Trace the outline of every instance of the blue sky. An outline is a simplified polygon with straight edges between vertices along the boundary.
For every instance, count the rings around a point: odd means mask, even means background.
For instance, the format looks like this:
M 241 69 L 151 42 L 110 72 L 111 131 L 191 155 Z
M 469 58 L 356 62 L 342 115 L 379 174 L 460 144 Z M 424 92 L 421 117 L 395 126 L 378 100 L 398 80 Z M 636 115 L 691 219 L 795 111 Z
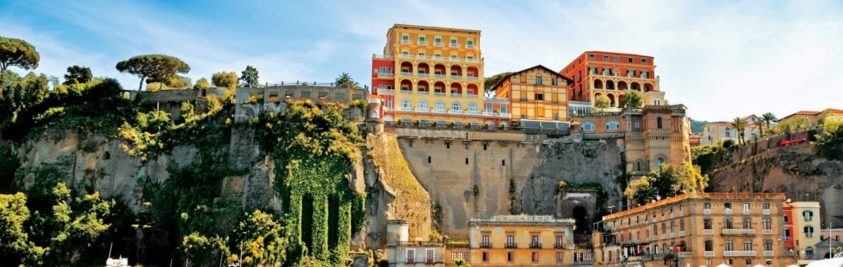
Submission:
M 585 50 L 605 50 L 654 55 L 662 88 L 671 104 L 684 103 L 694 119 L 727 120 L 736 116 L 771 111 L 781 117 L 801 109 L 843 108 L 843 1 L 426 1 L 13 1 L 0 2 L 0 36 L 22 38 L 35 45 L 41 54 L 41 65 L 36 71 L 61 78 L 67 66 L 77 64 L 91 67 L 95 75 L 117 78 L 128 89 L 136 89 L 138 78 L 114 70 L 116 62 L 138 54 L 161 53 L 179 57 L 193 67 L 189 75 L 194 81 L 218 71 L 241 71 L 248 64 L 258 68 L 262 82 L 296 81 L 330 81 L 342 72 L 348 72 L 362 84 L 370 84 L 371 54 L 382 52 L 386 30 L 395 23 L 402 23 L 480 29 L 486 76 L 539 64 L 558 70 Z

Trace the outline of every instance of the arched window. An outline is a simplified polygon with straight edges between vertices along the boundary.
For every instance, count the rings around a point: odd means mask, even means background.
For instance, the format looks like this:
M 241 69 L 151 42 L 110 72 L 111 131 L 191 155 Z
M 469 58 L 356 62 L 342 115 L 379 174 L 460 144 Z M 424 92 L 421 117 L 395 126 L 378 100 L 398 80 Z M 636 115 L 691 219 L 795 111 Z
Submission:
M 401 102 L 401 108 L 409 108 L 411 107 L 410 100 L 404 99 Z
M 658 157 L 656 160 L 656 167 L 659 168 L 665 163 L 665 159 L 662 157 Z
M 468 106 L 469 111 L 472 112 L 476 112 L 477 110 L 477 105 L 474 103 L 469 103 Z
M 430 108 L 428 106 L 428 102 L 425 100 L 420 100 L 418 106 L 418 108 L 422 109 L 426 109 Z
M 581 127 L 582 130 L 585 131 L 590 132 L 595 130 L 595 125 L 593 122 L 587 121 L 589 122 L 584 122 Z
M 458 111 L 456 110 L 461 110 L 461 106 L 459 102 L 453 102 L 452 105 L 451 110 L 453 110 Z
M 658 129 L 662 129 L 663 128 L 662 119 L 661 117 L 657 117 L 657 127 Z
M 436 111 L 437 110 L 441 111 L 445 110 L 444 103 L 443 101 L 437 101 L 435 104 Z
M 805 248 L 805 257 L 808 259 L 813 259 L 814 255 L 814 251 L 813 247 L 809 246 Z
M 619 129 L 620 123 L 617 121 L 610 121 L 606 123 L 606 129 L 609 130 L 614 130 Z

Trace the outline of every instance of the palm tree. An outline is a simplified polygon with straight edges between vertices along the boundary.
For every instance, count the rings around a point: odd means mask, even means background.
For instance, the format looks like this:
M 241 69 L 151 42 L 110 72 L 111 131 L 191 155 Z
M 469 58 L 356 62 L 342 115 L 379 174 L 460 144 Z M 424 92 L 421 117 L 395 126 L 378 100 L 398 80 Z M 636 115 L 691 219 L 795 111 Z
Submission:
M 733 118 L 732 126 L 736 129 L 738 136 L 738 144 L 740 145 L 744 144 L 744 131 L 746 127 L 748 124 L 746 120 L 742 118 L 738 117 Z
M 756 118 L 753 123 L 753 127 L 754 125 L 759 131 L 759 136 L 757 137 L 763 137 L 764 133 L 764 128 L 766 124 L 766 120 L 762 117 L 756 117 Z
M 768 130 L 770 129 L 770 124 L 775 122 L 777 121 L 777 117 L 772 113 L 771 112 L 767 112 L 763 114 L 762 114 L 761 118 L 765 123 Z
M 335 83 L 337 87 L 354 88 L 355 88 L 359 87 L 358 83 L 351 77 L 349 73 L 342 72 L 336 79 Z

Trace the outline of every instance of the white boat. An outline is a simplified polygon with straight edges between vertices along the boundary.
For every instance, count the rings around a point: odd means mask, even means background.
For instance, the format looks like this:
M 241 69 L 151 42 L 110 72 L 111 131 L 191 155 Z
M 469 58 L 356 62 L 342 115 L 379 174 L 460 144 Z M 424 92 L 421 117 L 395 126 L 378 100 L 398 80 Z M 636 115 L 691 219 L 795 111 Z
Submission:
M 128 258 L 124 258 L 120 257 L 120 258 L 113 259 L 111 258 L 107 259 L 106 263 L 106 267 L 130 267 L 130 266 L 128 262 Z
M 843 253 L 837 253 L 833 258 L 821 260 L 814 261 L 805 266 L 807 267 L 843 267 Z

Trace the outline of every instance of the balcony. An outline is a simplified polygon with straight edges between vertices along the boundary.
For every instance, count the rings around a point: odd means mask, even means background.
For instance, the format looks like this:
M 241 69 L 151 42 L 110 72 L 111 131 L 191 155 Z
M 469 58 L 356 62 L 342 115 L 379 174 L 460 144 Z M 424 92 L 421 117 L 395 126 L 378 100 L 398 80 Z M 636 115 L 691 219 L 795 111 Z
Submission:
M 393 73 L 381 72 L 377 72 L 376 75 L 376 77 L 381 78 L 391 78 L 395 75 Z
M 562 249 L 567 248 L 561 243 L 554 243 L 554 248 L 557 249 Z
M 430 76 L 430 74 L 428 73 L 418 73 L 418 77 L 425 77 L 425 78 Z
M 460 97 L 463 95 L 460 93 L 451 93 L 451 97 Z
M 707 257 L 714 257 L 715 255 L 714 251 L 704 251 L 704 256 Z
M 765 251 L 767 250 L 763 251 L 763 256 L 766 257 L 773 257 L 774 255 L 774 251 Z
M 733 214 L 732 213 L 732 209 L 725 209 L 724 212 L 724 214 L 729 215 Z
M 422 55 L 417 55 L 417 58 L 420 59 L 428 59 L 432 58 L 430 56 Z
M 461 110 L 448 110 L 448 114 L 464 114 L 465 112 Z
M 402 111 L 414 111 L 414 108 L 410 107 L 399 107 L 399 110 Z
M 439 79 L 445 79 L 446 77 L 446 75 L 442 74 L 434 74 L 433 77 Z
M 518 246 L 514 243 L 507 243 L 506 245 L 505 243 L 505 248 L 512 249 L 518 248 L 516 247 Z
M 711 215 L 712 213 L 711 209 L 704 209 L 703 212 L 703 214 L 707 215 Z
M 702 229 L 702 234 L 705 235 L 713 235 L 713 229 L 704 229 L 703 231 Z
M 748 215 L 750 214 L 750 210 L 748 209 L 743 209 L 742 212 L 743 215 Z
M 756 233 L 755 229 L 722 229 L 720 234 L 727 235 L 753 235 Z
M 451 79 L 459 79 L 463 77 L 460 75 L 451 75 Z
M 492 247 L 491 243 L 481 243 L 480 246 L 480 248 L 492 248 Z
M 412 56 L 408 54 L 402 54 L 401 57 L 404 58 L 412 58 Z
M 675 238 L 676 236 L 677 235 L 673 232 L 670 233 L 670 238 Z
M 471 98 L 479 96 L 477 94 L 467 93 L 467 97 Z
M 441 42 L 436 42 L 435 41 L 434 46 L 442 47 L 443 45 L 444 44 L 440 41 Z
M 446 93 L 442 92 L 434 92 L 434 96 L 446 96 Z
M 400 90 L 400 93 L 405 94 L 410 94 L 413 92 L 409 90 Z
M 390 89 L 381 89 L 379 88 L 376 90 L 377 94 L 384 95 L 394 95 L 395 91 L 396 90 Z
M 420 41 L 419 40 L 418 45 L 427 45 L 427 42 L 425 41 Z
M 401 43 L 404 44 L 410 44 L 410 41 L 408 40 L 402 40 Z
M 667 238 L 667 234 L 661 234 L 661 239 L 666 239 Z
M 452 43 L 448 46 L 451 48 L 460 48 L 459 44 L 453 43 Z
M 413 73 L 411 72 L 402 72 L 404 71 L 401 72 L 402 76 L 413 76 Z
M 475 48 L 474 47 L 474 45 L 466 45 L 466 48 L 471 49 Z
M 724 251 L 724 256 L 727 257 L 755 257 L 757 254 L 757 252 L 755 251 Z
M 678 255 L 680 258 L 688 258 L 693 257 L 693 253 L 691 252 L 686 251 L 684 252 L 679 252 Z
M 530 248 L 534 249 L 541 248 L 542 248 L 541 244 L 542 243 L 534 242 L 530 244 Z
M 474 76 L 467 76 L 467 79 L 470 80 L 474 80 L 474 81 L 478 80 L 478 77 Z
M 764 209 L 763 211 L 762 209 L 762 214 L 765 215 L 769 215 L 771 214 L 771 210 L 769 209 Z
M 427 108 L 415 108 L 414 111 L 419 112 L 427 112 L 431 109 Z
M 429 95 L 429 91 L 417 91 L 417 94 L 420 95 Z
M 679 231 L 679 237 L 684 237 L 686 235 L 685 231 Z

